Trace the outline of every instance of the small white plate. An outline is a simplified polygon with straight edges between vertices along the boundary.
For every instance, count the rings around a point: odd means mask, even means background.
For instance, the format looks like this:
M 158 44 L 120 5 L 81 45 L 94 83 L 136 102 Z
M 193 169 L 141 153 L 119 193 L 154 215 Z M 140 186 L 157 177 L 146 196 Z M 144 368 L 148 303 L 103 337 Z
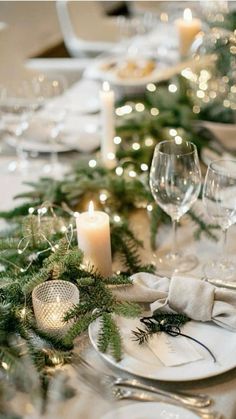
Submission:
M 114 61 L 117 62 L 119 58 L 115 57 L 109 57 L 98 59 L 90 67 L 86 72 L 87 77 L 96 78 L 108 81 L 110 84 L 118 86 L 131 87 L 142 86 L 150 82 L 155 82 L 166 79 L 170 77 L 175 74 L 174 67 L 167 68 L 167 66 L 161 63 L 157 63 L 152 71 L 146 76 L 138 78 L 131 77 L 127 78 L 122 78 L 118 75 L 116 70 L 104 70 L 103 67 Z M 135 61 L 132 57 L 130 60 Z
M 133 403 L 129 405 L 121 407 L 115 410 L 110 411 L 101 418 L 104 419 L 112 419 L 116 418 L 123 419 L 176 419 L 196 419 L 200 417 L 193 412 L 182 407 L 172 405 L 167 403 L 161 402 L 146 402 L 144 403 Z
M 202 359 L 194 362 L 170 367 L 164 366 L 146 344 L 140 345 L 133 340 L 132 330 L 136 330 L 136 327 L 140 327 L 140 323 L 139 319 L 127 319 L 122 317 L 114 316 L 122 336 L 123 348 L 123 356 L 121 362 L 116 362 L 110 354 L 106 354 L 99 352 L 97 345 L 97 340 L 100 326 L 99 319 L 90 325 L 89 330 L 89 336 L 92 344 L 97 352 L 110 364 L 123 371 L 145 378 L 178 382 L 202 379 L 218 375 L 236 367 L 236 334 L 218 326 L 210 322 L 206 323 L 191 321 L 184 326 L 184 333 L 193 337 L 206 345 L 212 351 L 218 361 L 214 363 L 212 358 L 207 351 L 198 344 L 191 341 L 191 343 L 200 354 Z M 179 339 L 177 337 L 172 339 Z
M 155 83 L 163 80 L 167 80 L 175 75 L 180 73 L 186 67 L 195 65 L 193 60 L 182 62 L 173 63 L 173 65 L 168 64 L 163 62 L 156 62 L 156 65 L 153 71 L 148 75 L 144 77 L 138 78 L 122 78 L 117 75 L 115 71 L 109 70 L 102 70 L 102 67 L 110 62 L 118 60 L 117 56 L 109 56 L 111 57 L 101 58 L 94 61 L 94 65 L 92 65 L 86 70 L 85 75 L 90 78 L 105 80 L 113 85 L 127 87 L 136 87 L 143 86 L 151 82 Z

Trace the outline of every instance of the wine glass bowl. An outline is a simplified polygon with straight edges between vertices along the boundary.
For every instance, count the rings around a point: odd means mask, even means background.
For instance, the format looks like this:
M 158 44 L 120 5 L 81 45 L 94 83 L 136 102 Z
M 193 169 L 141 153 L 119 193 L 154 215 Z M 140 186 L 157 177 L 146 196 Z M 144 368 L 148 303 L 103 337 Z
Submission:
M 63 173 L 64 167 L 59 163 L 57 149 L 57 144 L 61 133 L 64 127 L 64 124 L 67 111 L 66 109 L 65 100 L 62 100 L 62 96 L 67 87 L 66 79 L 60 75 L 51 76 L 39 75 L 35 82 L 38 88 L 40 99 L 43 109 L 40 115 L 42 122 L 48 131 L 48 139 L 51 145 L 51 162 L 45 165 L 43 169 L 44 173 L 49 173 L 57 177 Z
M 207 213 L 213 222 L 221 228 L 222 234 L 222 247 L 218 258 L 208 263 L 204 266 L 204 272 L 207 278 L 232 279 L 236 276 L 236 268 L 235 264 L 226 254 L 226 241 L 228 228 L 236 222 L 236 161 L 232 160 L 218 160 L 212 162 L 208 167 L 203 189 L 203 203 Z
M 178 221 L 190 208 L 197 198 L 200 191 L 200 179 L 201 177 L 199 164 L 195 146 L 189 142 L 179 145 L 171 141 L 166 141 L 157 145 L 154 155 L 153 163 L 151 167 L 150 180 L 151 191 L 158 205 L 173 219 Z
M 8 86 L 0 86 L 0 113 L 2 124 L 2 130 L 14 137 L 16 149 L 17 159 L 12 161 L 8 165 L 7 170 L 11 172 L 19 171 L 20 172 L 25 170 L 28 166 L 27 153 L 24 152 L 22 145 L 22 138 L 29 125 L 29 120 L 33 113 L 40 107 L 34 82 L 31 80 L 23 80 L 19 82 L 12 83 Z
M 157 203 L 172 219 L 174 232 L 174 238 L 172 251 L 163 257 L 159 258 L 156 263 L 161 270 L 168 273 L 189 271 L 198 264 L 195 256 L 184 256 L 177 250 L 175 233 L 177 224 L 180 219 L 191 207 L 198 197 L 201 186 L 201 174 L 198 156 L 196 146 L 190 142 L 182 142 L 178 144 L 174 141 L 163 141 L 157 145 L 155 149 L 150 172 L 150 187 L 154 198 Z

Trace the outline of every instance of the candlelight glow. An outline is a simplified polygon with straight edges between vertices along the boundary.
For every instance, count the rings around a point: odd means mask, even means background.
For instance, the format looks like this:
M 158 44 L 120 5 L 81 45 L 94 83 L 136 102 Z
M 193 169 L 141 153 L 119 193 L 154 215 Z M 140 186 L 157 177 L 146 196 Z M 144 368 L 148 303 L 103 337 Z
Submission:
M 104 81 L 102 86 L 103 90 L 104 91 L 106 92 L 110 91 L 110 86 L 109 82 L 105 81 Z
M 59 295 L 57 295 L 56 300 L 57 303 L 60 303 L 60 299 Z
M 90 217 L 93 217 L 94 215 L 94 205 L 93 201 L 90 201 L 89 203 L 88 212 Z
M 187 8 L 184 10 L 183 17 L 184 21 L 189 23 L 190 22 L 192 21 L 192 14 L 191 9 Z

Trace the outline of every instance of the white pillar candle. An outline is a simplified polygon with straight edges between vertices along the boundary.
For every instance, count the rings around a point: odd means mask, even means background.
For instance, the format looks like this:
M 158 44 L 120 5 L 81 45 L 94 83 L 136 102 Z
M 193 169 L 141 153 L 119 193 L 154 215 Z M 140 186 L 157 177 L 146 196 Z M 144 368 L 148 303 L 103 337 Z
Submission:
M 115 100 L 114 91 L 111 90 L 109 84 L 106 80 L 103 84 L 103 88 L 100 92 L 101 108 L 101 123 L 102 127 L 101 150 L 101 159 L 105 166 L 110 168 L 115 165 L 115 146 L 114 142 L 115 132 L 115 112 L 114 104 Z
M 110 233 L 109 216 L 104 212 L 98 211 L 94 211 L 93 202 L 91 201 L 89 205 L 89 210 L 79 215 L 76 219 L 78 243 L 78 247 L 84 252 L 84 261 L 87 266 L 93 266 L 102 276 L 106 277 L 112 275 L 112 265 L 111 250 Z
M 177 19 L 175 23 L 178 31 L 179 39 L 179 47 L 180 55 L 182 56 L 186 56 L 195 37 L 200 31 L 201 29 L 201 20 L 196 18 L 193 19 L 191 10 L 189 8 L 185 8 L 183 15 L 183 18 L 179 19 Z

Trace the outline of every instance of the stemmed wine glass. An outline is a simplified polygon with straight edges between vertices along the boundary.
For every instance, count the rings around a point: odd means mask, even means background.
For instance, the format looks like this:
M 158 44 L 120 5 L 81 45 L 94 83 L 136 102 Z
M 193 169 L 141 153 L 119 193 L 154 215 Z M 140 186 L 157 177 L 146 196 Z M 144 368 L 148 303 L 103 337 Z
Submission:
M 218 258 L 208 263 L 204 267 L 204 272 L 207 278 L 213 278 L 225 280 L 234 278 L 235 280 L 236 267 L 232 260 L 227 257 L 226 250 L 226 241 L 228 228 L 236 222 L 236 160 L 218 160 L 212 162 L 208 167 L 203 189 L 203 202 L 206 209 L 207 213 L 211 218 L 222 230 L 222 244 L 220 254 Z
M 2 129 L 7 132 L 13 137 L 16 150 L 17 159 L 10 162 L 7 167 L 7 171 L 12 172 L 21 172 L 27 169 L 29 163 L 27 159 L 27 154 L 24 150 L 22 144 L 23 135 L 29 126 L 29 120 L 32 115 L 40 106 L 40 102 L 38 99 L 36 86 L 33 80 L 23 80 L 19 82 L 12 83 L 8 86 L 0 86 L 0 116 L 2 124 Z
M 169 274 L 176 272 L 186 272 L 194 268 L 197 264 L 197 257 L 190 255 L 185 256 L 177 250 L 176 235 L 177 224 L 182 216 L 186 213 L 197 199 L 201 186 L 201 174 L 197 150 L 195 145 L 190 142 L 182 142 L 178 144 L 174 141 L 162 141 L 155 148 L 150 174 L 150 185 L 153 196 L 159 206 L 171 217 L 173 225 L 173 244 L 172 251 L 162 257 L 157 258 L 156 263 L 157 267 L 164 273 Z
M 40 101 L 43 107 L 43 109 L 39 116 L 42 122 L 46 126 L 48 133 L 48 138 L 51 144 L 51 162 L 43 168 L 44 173 L 47 173 L 56 176 L 60 176 L 64 169 L 58 158 L 57 146 L 64 127 L 66 114 L 67 114 L 66 104 L 62 96 L 67 87 L 66 79 L 60 75 L 51 76 L 40 74 L 37 79 L 36 82 L 40 96 Z

